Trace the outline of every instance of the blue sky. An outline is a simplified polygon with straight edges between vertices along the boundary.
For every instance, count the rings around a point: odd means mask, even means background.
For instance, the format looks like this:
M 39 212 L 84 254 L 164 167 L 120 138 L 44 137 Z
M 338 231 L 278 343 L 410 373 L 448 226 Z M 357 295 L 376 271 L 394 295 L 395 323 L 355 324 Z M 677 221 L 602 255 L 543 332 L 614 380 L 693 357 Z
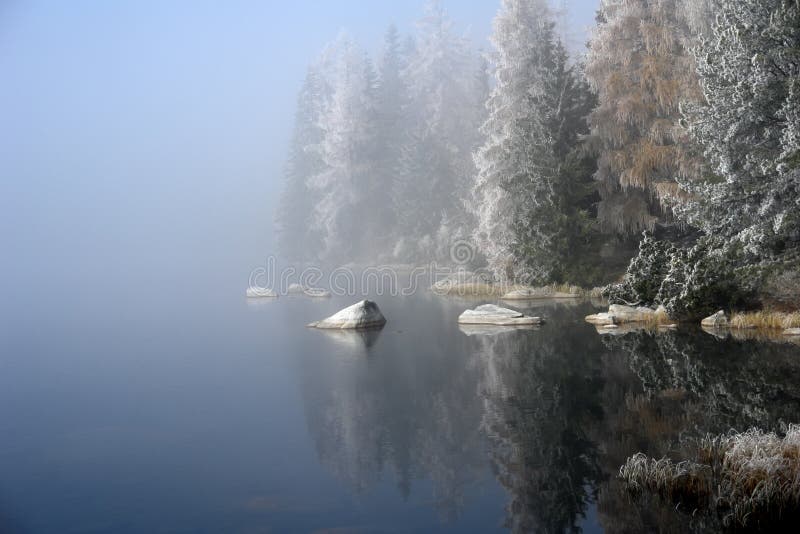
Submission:
M 377 51 L 387 24 L 394 22 L 404 31 L 411 31 L 425 1 L 226 1 L 76 0 L 72 2 L 4 0 L 0 4 L 0 122 L 0 233 L 6 272 L 34 279 L 79 282 L 112 270 L 136 283 L 146 282 L 144 273 L 165 269 L 181 270 L 191 261 L 228 262 L 248 270 L 272 251 L 272 213 L 291 126 L 295 96 L 308 62 L 344 27 L 370 51 Z M 478 45 L 485 47 L 499 0 L 467 1 L 445 0 L 444 4 L 459 29 L 467 31 Z M 571 0 L 577 30 L 590 26 L 598 0 Z

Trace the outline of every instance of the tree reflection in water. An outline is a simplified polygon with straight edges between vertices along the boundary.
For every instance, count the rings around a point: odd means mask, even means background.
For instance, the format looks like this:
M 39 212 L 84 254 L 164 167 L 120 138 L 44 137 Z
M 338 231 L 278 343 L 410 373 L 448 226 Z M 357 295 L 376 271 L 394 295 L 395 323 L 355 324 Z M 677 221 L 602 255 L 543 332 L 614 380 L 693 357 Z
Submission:
M 476 349 L 483 363 L 484 375 L 481 383 L 484 402 L 483 427 L 491 441 L 489 455 L 498 479 L 511 496 L 506 509 L 506 526 L 514 532 L 561 532 L 578 530 L 577 522 L 585 513 L 601 476 L 596 447 L 586 430 L 602 416 L 598 362 L 587 355 L 602 348 L 599 339 L 564 335 L 575 312 L 553 307 L 549 312 L 547 327 L 531 332 L 516 332 L 480 337 Z
M 728 338 L 720 340 L 701 332 L 660 332 L 636 331 L 617 336 L 599 336 L 593 327 L 583 324 L 582 317 L 593 309 L 587 305 L 572 307 L 550 305 L 542 312 L 549 321 L 539 329 L 456 329 L 452 311 L 419 318 L 420 332 L 410 336 L 385 331 L 378 339 L 346 336 L 335 343 L 351 345 L 346 351 L 308 355 L 303 366 L 303 390 L 307 420 L 321 463 L 358 493 L 367 491 L 383 474 L 392 473 L 403 496 L 409 498 L 414 480 L 432 481 L 435 505 L 444 518 L 455 518 L 463 507 L 482 504 L 465 500 L 469 488 L 486 483 L 490 471 L 508 494 L 504 525 L 514 532 L 576 532 L 594 502 L 601 525 L 607 532 L 681 532 L 716 527 L 715 518 L 686 514 L 669 503 L 631 499 L 616 476 L 626 458 L 639 450 L 653 457 L 685 457 L 688 438 L 755 426 L 774 431 L 782 423 L 797 422 L 800 411 L 800 359 L 796 346 Z

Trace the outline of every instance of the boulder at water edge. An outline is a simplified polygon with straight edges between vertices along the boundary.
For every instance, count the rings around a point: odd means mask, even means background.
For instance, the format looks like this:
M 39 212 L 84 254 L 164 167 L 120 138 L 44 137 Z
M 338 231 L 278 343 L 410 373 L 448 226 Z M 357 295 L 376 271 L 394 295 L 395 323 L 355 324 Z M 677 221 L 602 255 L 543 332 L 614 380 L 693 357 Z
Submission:
M 300 284 L 296 283 L 293 283 L 288 286 L 287 291 L 288 294 L 301 294 L 305 292 L 306 288 Z
M 656 309 L 643 306 L 630 306 L 614 304 L 609 306 L 609 311 L 586 316 L 585 320 L 591 324 L 600 325 L 657 321 L 658 318 L 668 316 L 666 311 L 661 305 Z
M 363 300 L 338 312 L 331 316 L 318 322 L 310 323 L 308 327 L 327 329 L 357 329 L 380 328 L 387 322 L 376 303 L 368 300 Z
M 721 310 L 706 318 L 701 321 L 701 326 L 709 328 L 724 328 L 729 326 L 729 322 L 727 317 L 724 312 Z
M 307 296 L 317 298 L 324 298 L 331 297 L 331 292 L 325 289 L 319 288 L 306 288 L 303 293 Z
M 467 310 L 460 315 L 458 319 L 458 324 L 478 324 L 503 326 L 534 325 L 542 324 L 543 320 L 539 317 L 526 316 L 520 312 L 490 304 L 479 306 L 473 310 Z
M 548 288 L 521 288 L 510 291 L 502 296 L 502 300 L 522 300 L 545 299 L 567 299 L 580 298 L 580 294 L 553 291 Z
M 278 294 L 274 291 L 270 289 L 266 288 L 254 287 L 248 287 L 246 291 L 246 296 L 249 298 L 277 298 Z

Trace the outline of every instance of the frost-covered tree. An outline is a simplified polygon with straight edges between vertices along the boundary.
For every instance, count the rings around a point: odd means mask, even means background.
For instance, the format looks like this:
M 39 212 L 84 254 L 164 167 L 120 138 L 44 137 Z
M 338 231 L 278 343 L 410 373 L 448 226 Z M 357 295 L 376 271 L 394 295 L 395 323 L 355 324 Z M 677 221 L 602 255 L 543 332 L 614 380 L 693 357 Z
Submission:
M 325 104 L 325 92 L 324 83 L 317 68 L 313 66 L 308 69 L 305 80 L 298 95 L 293 134 L 290 144 L 289 155 L 285 170 L 285 180 L 277 215 L 277 233 L 279 248 L 284 256 L 292 260 L 307 259 L 311 251 L 317 247 L 319 236 L 314 232 L 311 216 L 317 198 L 308 187 L 308 180 L 322 171 L 325 165 L 315 147 L 321 143 L 323 136 L 319 123 Z
M 800 3 L 787 0 L 756 0 L 749 2 L 720 0 L 711 33 L 694 52 L 706 104 L 690 107 L 688 114 L 689 127 L 717 177 L 688 184 L 698 202 L 690 220 L 711 235 L 722 237 L 727 248 L 739 249 L 749 257 L 763 259 L 797 247 L 800 240 Z
M 691 193 L 691 201 L 682 207 L 680 214 L 704 232 L 694 246 L 683 248 L 665 248 L 662 243 L 652 247 L 669 255 L 668 268 L 661 278 L 655 301 L 663 304 L 676 316 L 697 317 L 720 307 L 749 306 L 756 304 L 755 296 L 772 276 L 796 272 L 800 254 L 800 147 L 797 137 L 800 77 L 800 6 L 795 2 L 766 0 L 744 3 L 725 0 L 718 2 L 716 22 L 695 52 L 698 72 L 706 103 L 686 107 L 689 132 L 702 148 L 713 173 L 700 179 L 683 181 L 683 187 Z M 624 285 L 610 288 L 611 297 L 637 285 L 630 282 L 648 277 L 648 270 L 639 268 L 664 260 L 643 250 L 630 266 Z M 627 296 L 645 300 L 653 300 L 641 291 L 629 291 Z
M 409 92 L 408 130 L 394 192 L 398 239 L 395 253 L 399 258 L 447 259 L 450 242 L 467 232 L 468 215 L 464 205 L 471 180 L 475 172 L 470 153 L 477 143 L 476 131 L 482 119 L 481 108 L 475 95 L 484 89 L 485 83 L 477 80 L 474 74 L 478 69 L 479 61 L 464 39 L 453 34 L 451 23 L 437 0 L 427 4 L 425 16 L 420 20 L 413 53 L 404 72 Z
M 398 29 L 392 24 L 386 32 L 381 60 L 379 65 L 377 85 L 375 93 L 376 135 L 375 143 L 376 157 L 376 173 L 373 185 L 375 188 L 374 201 L 380 208 L 377 219 L 371 222 L 377 227 L 376 237 L 380 242 L 376 241 L 369 244 L 370 250 L 377 251 L 394 232 L 394 211 L 392 207 L 392 188 L 398 174 L 402 147 L 408 125 L 405 115 L 408 109 L 408 93 L 405 80 L 402 75 L 406 60 L 403 53 Z
M 368 227 L 363 222 L 375 219 L 373 211 L 379 209 L 373 202 L 377 187 L 374 181 L 375 161 L 375 114 L 374 105 L 375 77 L 371 64 L 365 54 L 345 35 L 339 39 L 333 55 L 332 95 L 319 123 L 324 136 L 317 149 L 326 168 L 309 180 L 309 187 L 320 196 L 312 215 L 314 224 L 322 233 L 321 259 L 341 261 L 350 259 L 359 252 L 364 241 L 369 241 Z
M 599 97 L 599 105 L 591 115 L 592 143 L 599 155 L 597 175 L 602 200 L 598 208 L 600 220 L 606 230 L 622 234 L 637 234 L 669 215 L 663 206 L 679 204 L 687 199 L 675 178 L 693 178 L 699 175 L 702 165 L 680 124 L 680 104 L 685 101 L 699 101 L 702 97 L 689 50 L 708 13 L 703 0 L 602 0 L 588 55 L 587 74 Z
M 581 171 L 576 159 L 567 164 L 582 130 L 586 130 L 585 118 L 592 105 L 591 94 L 568 63 L 567 54 L 555 35 L 553 18 L 545 0 L 504 0 L 494 23 L 493 44 L 496 83 L 487 104 L 490 115 L 483 127 L 486 143 L 474 154 L 478 172 L 473 192 L 478 224 L 474 237 L 497 278 L 523 280 L 530 283 L 547 283 L 557 278 L 569 247 L 568 228 L 578 212 L 573 180 L 580 180 Z M 585 182 L 591 171 L 583 174 Z

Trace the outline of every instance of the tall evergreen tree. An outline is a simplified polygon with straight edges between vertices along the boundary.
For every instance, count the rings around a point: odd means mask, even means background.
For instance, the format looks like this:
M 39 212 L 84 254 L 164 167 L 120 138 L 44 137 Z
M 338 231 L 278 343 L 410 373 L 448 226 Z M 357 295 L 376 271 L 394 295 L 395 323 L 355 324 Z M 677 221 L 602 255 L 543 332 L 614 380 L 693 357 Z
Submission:
M 293 134 L 291 139 L 288 160 L 286 165 L 283 191 L 277 213 L 278 245 L 283 255 L 292 260 L 308 259 L 311 251 L 319 245 L 319 236 L 314 232 L 311 217 L 317 198 L 308 187 L 308 180 L 323 171 L 324 163 L 319 154 L 314 148 L 321 143 L 323 136 L 319 123 L 324 107 L 324 83 L 316 67 L 311 66 L 308 70 L 298 97 Z
M 469 155 L 474 147 L 479 118 L 475 110 L 477 85 L 473 74 L 478 59 L 470 50 L 465 40 L 453 35 L 451 23 L 438 1 L 432 1 L 427 5 L 425 15 L 419 23 L 415 50 L 404 73 L 408 84 L 410 101 L 408 137 L 404 145 L 400 172 L 395 188 L 399 241 L 396 252 L 400 256 L 427 259 L 448 257 L 449 242 L 465 229 L 467 215 L 464 203 L 471 178 L 475 171 Z
M 375 243 L 371 243 L 372 250 L 377 250 L 394 232 L 395 212 L 392 208 L 392 191 L 398 175 L 403 143 L 408 126 L 405 114 L 408 110 L 408 93 L 405 80 L 402 75 L 405 60 L 402 51 L 399 32 L 395 26 L 391 25 L 386 32 L 382 56 L 379 68 L 378 81 L 375 96 L 376 130 L 375 146 L 377 157 L 377 172 L 374 184 L 376 206 L 381 210 L 374 222 L 378 230 Z
M 560 268 L 568 249 L 568 228 L 579 211 L 576 206 L 574 179 L 581 179 L 576 160 L 567 165 L 580 133 L 586 130 L 584 119 L 593 102 L 586 86 L 579 82 L 574 69 L 568 66 L 567 54 L 555 35 L 553 19 L 545 0 L 504 0 L 494 24 L 495 68 L 496 85 L 488 101 L 489 118 L 483 127 L 486 142 L 474 155 L 479 172 L 474 191 L 478 222 L 476 240 L 497 278 L 523 280 L 530 283 L 546 283 L 560 277 Z
M 691 134 L 704 149 L 704 153 L 717 177 L 686 185 L 694 194 L 697 208 L 690 220 L 704 229 L 707 234 L 724 237 L 726 247 L 739 247 L 752 258 L 766 258 L 798 246 L 800 237 L 800 3 L 789 0 L 757 0 L 746 3 L 728 0 L 718 1 L 717 19 L 708 38 L 704 39 L 696 51 L 697 66 L 706 104 L 693 106 L 688 113 Z
M 360 251 L 365 234 L 363 225 L 365 218 L 361 210 L 371 205 L 372 182 L 375 165 L 375 150 L 374 73 L 366 56 L 347 36 L 339 38 L 335 63 L 336 69 L 332 85 L 333 91 L 328 105 L 320 120 L 320 126 L 324 134 L 318 149 L 326 168 L 310 180 L 311 188 L 319 193 L 320 199 L 315 206 L 313 223 L 321 229 L 323 242 L 320 253 L 323 259 L 334 261 L 350 260 Z

